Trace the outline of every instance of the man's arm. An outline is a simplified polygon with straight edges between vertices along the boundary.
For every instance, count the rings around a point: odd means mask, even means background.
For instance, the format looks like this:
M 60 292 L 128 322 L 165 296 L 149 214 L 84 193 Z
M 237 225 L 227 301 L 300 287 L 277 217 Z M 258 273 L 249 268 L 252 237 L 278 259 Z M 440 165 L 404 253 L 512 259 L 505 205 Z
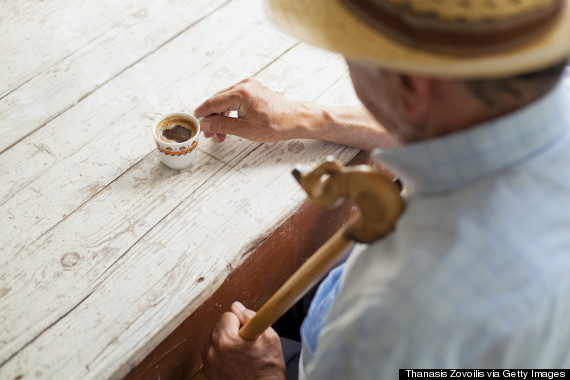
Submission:
M 201 124 L 205 137 L 217 136 L 218 141 L 223 141 L 228 133 L 259 142 L 270 142 L 293 139 L 316 139 L 345 145 L 365 150 L 370 150 L 376 147 L 389 147 L 397 145 L 396 140 L 383 129 L 374 119 L 363 106 L 324 106 L 311 103 L 292 102 L 263 86 L 256 79 L 247 79 L 213 96 L 197 107 L 194 114 L 198 117 L 205 116 Z M 237 118 L 226 116 L 232 111 L 237 111 Z

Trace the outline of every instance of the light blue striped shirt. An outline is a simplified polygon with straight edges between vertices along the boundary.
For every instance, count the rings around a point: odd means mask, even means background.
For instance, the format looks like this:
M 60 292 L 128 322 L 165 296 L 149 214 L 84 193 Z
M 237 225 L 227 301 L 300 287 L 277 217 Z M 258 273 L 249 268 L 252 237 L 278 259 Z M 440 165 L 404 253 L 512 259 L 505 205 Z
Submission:
M 529 106 L 503 117 L 462 132 L 396 149 L 374 151 L 376 160 L 398 174 L 409 189 L 406 210 L 391 235 L 349 258 L 345 270 L 332 273 L 319 290 L 302 328 L 303 346 L 300 375 L 309 379 L 397 379 L 398 368 L 570 368 L 570 132 L 570 92 L 562 85 Z

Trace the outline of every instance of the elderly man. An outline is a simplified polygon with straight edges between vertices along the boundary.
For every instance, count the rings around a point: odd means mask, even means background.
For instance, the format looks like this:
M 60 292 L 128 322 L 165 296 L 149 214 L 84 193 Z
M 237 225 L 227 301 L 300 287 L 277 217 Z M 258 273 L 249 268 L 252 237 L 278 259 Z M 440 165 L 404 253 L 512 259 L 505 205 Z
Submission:
M 316 138 L 372 150 L 376 161 L 398 175 L 407 189 L 406 210 L 390 236 L 369 246 L 332 271 L 319 287 L 301 328 L 302 344 L 299 377 L 310 379 L 394 379 L 399 368 L 566 368 L 570 367 L 570 150 L 570 96 L 558 83 L 570 52 L 570 6 L 561 0 L 270 0 L 269 7 L 276 21 L 291 33 L 311 43 L 345 55 L 356 92 L 365 108 L 330 108 L 290 102 L 249 79 L 214 96 L 196 110 L 198 116 L 210 115 L 203 122 L 205 132 L 222 140 L 227 132 L 263 142 L 294 138 Z M 243 341 L 237 331 L 254 313 L 236 302 L 220 319 L 204 352 L 205 369 L 211 378 L 285 378 L 285 367 L 279 338 L 272 328 L 256 341 Z M 224 113 L 236 109 L 239 118 L 225 118 Z

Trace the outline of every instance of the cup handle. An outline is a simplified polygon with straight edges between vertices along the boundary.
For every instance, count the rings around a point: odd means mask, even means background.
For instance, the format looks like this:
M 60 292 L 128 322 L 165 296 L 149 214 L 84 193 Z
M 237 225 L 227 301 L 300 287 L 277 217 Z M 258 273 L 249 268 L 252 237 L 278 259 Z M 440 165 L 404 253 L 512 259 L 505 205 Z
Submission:
M 195 118 L 197 119 L 200 124 L 201 122 L 204 118 L 205 117 L 203 117 L 197 117 L 199 118 Z

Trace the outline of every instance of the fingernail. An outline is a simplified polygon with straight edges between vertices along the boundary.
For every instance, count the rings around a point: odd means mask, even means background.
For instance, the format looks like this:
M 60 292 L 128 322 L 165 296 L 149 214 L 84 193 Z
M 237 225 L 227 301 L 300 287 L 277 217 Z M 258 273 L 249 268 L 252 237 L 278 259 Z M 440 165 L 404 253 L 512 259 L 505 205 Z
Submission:
M 210 122 L 205 120 L 202 120 L 201 124 L 200 122 L 200 127 L 202 131 L 207 133 L 211 132 L 211 129 Z
M 244 310 L 246 309 L 244 305 L 238 301 L 235 301 L 233 305 L 234 307 L 240 311 Z

